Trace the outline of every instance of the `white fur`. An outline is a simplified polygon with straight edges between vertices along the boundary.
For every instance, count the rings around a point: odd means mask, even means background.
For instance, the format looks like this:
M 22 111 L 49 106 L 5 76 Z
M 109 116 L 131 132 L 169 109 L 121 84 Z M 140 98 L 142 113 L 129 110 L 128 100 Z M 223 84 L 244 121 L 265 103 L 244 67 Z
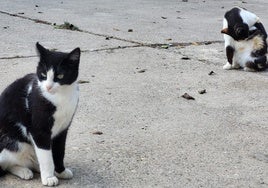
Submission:
M 55 120 L 54 125 L 52 129 L 52 137 L 56 136 L 59 133 L 68 127 L 71 121 L 77 107 L 78 101 L 78 87 L 76 83 L 75 83 L 70 86 L 61 86 L 61 87 L 54 97 L 51 97 L 51 102 L 55 105 L 57 106 L 57 110 L 53 116 Z
M 251 56 L 252 48 L 253 50 L 254 46 L 253 40 L 249 40 L 247 41 L 243 40 L 241 41 L 236 41 L 234 44 L 235 51 L 233 59 L 233 63 L 234 62 L 238 64 L 242 67 L 245 67 L 246 62 L 251 61 L 255 62 L 254 61 L 254 59 L 257 59 Z
M 25 143 L 19 143 L 19 151 L 17 152 L 12 152 L 8 150 L 4 149 L 0 154 L 0 165 L 2 169 L 6 170 L 15 175 L 18 176 L 23 179 L 31 179 L 32 177 L 30 170 L 31 169 L 38 171 L 38 164 L 34 149 L 33 149 L 32 145 Z
M 54 105 L 56 106 L 56 111 L 53 117 L 54 117 L 54 124 L 52 130 L 52 138 L 68 127 L 71 121 L 77 107 L 79 94 L 78 84 L 75 81 L 73 84 L 69 85 L 59 85 L 58 83 L 54 83 L 53 80 L 54 76 L 54 72 L 51 70 L 49 70 L 47 76 L 47 80 L 38 83 L 41 89 L 42 93 L 42 95 Z M 47 86 L 52 86 L 52 87 L 49 91 L 47 88 Z
M 29 168 L 18 166 L 10 166 L 12 167 L 8 168 L 8 171 L 14 175 L 15 175 L 21 178 L 22 179 L 28 180 L 33 178 L 33 173 Z
M 256 41 L 261 40 L 260 38 L 259 40 L 257 35 L 256 37 L 250 40 L 246 40 L 236 41 L 234 40 L 230 37 L 225 37 L 225 42 L 228 44 L 232 44 L 231 46 L 235 49 L 233 59 L 233 61 L 232 66 L 228 61 L 223 67 L 223 69 L 229 70 L 230 69 L 236 69 L 241 67 L 244 68 L 245 71 L 253 71 L 253 70 L 249 68 L 245 68 L 246 63 L 250 61 L 255 62 L 253 61 L 257 58 L 256 57 L 252 57 L 251 54 L 252 51 L 258 44 L 255 43 L 261 43 Z
M 41 180 L 43 185 L 52 186 L 57 185 L 58 183 L 58 179 L 55 177 L 54 172 L 54 165 L 53 161 L 52 152 L 51 150 L 47 150 L 43 149 L 37 147 L 33 139 L 32 138 L 32 142 L 34 146 L 36 155 L 38 159 L 39 163 L 40 170 L 41 174 Z
M 22 131 L 21 132 L 25 138 L 28 138 L 27 131 L 25 126 L 22 125 L 24 124 L 17 122 L 19 123 L 14 124 L 18 127 L 20 127 L 18 128 Z
M 249 27 L 250 28 L 257 22 L 259 22 L 259 17 L 258 17 L 253 13 L 239 7 L 236 7 L 240 9 L 240 15 L 242 18 L 243 22 L 247 24 Z
M 65 168 L 65 170 L 63 172 L 59 173 L 58 174 L 55 170 L 55 174 L 58 178 L 63 179 L 71 179 L 73 176 L 73 174 L 71 170 L 67 168 Z
M 28 98 L 25 98 L 25 106 L 28 111 L 29 108 L 29 103 Z
M 32 84 L 31 82 L 28 86 L 27 92 L 27 96 L 32 92 Z M 27 97 L 25 99 L 25 104 L 27 111 L 29 108 L 29 102 Z

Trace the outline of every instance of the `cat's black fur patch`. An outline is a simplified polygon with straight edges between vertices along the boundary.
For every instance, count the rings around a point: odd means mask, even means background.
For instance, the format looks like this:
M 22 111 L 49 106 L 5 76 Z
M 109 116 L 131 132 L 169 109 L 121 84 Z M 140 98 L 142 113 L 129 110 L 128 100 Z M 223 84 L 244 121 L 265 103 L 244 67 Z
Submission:
M 249 35 L 249 28 L 247 24 L 243 23 L 243 19 L 241 18 L 240 13 L 241 10 L 238 8 L 234 8 L 226 12 L 224 16 L 228 22 L 228 34 L 235 40 L 242 40 L 248 37 Z
M 45 72 L 51 68 L 55 71 L 54 83 L 55 82 L 56 82 L 62 85 L 69 85 L 75 81 L 77 79 L 78 75 L 79 61 L 78 63 L 76 59 L 75 61 L 76 56 L 80 56 L 80 49 L 78 48 L 74 49 L 71 53 L 53 52 L 48 50 L 43 47 L 38 43 L 36 45 L 39 53 L 40 55 L 40 61 L 37 67 L 37 75 L 40 81 L 46 79 L 40 73 Z M 57 76 L 61 74 L 63 74 L 65 78 L 63 79 L 58 79 Z
M 22 78 L 17 80 L 7 87 L 3 92 L 0 97 L 0 152 L 5 148 L 12 151 L 18 151 L 18 142 L 25 142 L 29 143 L 28 139 L 23 135 L 18 125 L 16 125 L 18 122 L 26 126 L 31 124 L 31 114 L 26 109 L 25 100 L 27 96 L 28 84 L 34 81 L 37 77 L 33 74 L 29 74 Z
M 235 49 L 233 47 L 229 46 L 226 47 L 226 52 L 227 58 L 229 63 L 232 64 L 232 60 L 233 61 L 232 59 L 234 54 Z

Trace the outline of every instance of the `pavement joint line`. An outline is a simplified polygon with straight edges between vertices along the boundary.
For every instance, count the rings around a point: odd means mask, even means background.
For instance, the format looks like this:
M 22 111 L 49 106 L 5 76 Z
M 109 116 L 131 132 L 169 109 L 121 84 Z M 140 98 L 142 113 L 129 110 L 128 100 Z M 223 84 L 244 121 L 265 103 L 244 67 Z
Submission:
M 190 42 L 184 43 L 179 43 L 161 44 L 158 43 L 154 44 L 150 44 L 144 45 L 144 44 L 128 46 L 120 46 L 108 48 L 103 48 L 87 50 L 81 50 L 82 53 L 93 52 L 107 51 L 124 49 L 129 48 L 135 48 L 146 47 L 162 49 L 162 47 L 167 45 L 169 46 L 168 48 L 176 47 L 183 48 L 188 46 L 197 45 L 208 45 L 218 43 L 223 43 L 223 41 L 204 41 L 202 42 L 195 42 L 195 44 L 194 44 Z M 0 60 L 3 60 L 8 59 L 6 60 L 13 59 L 19 59 L 37 57 L 39 56 L 35 55 L 30 55 L 26 56 L 22 55 L 15 55 L 17 56 L 1 57 L 0 56 Z
M 86 50 L 81 50 L 82 53 L 93 52 L 104 51 L 115 50 L 128 48 L 132 48 L 143 47 L 142 45 L 137 45 L 133 46 L 122 46 L 107 48 L 96 49 Z M 15 55 L 17 56 L 1 57 L 0 56 L 0 60 L 7 60 L 14 59 L 27 58 L 38 57 L 38 55 L 30 55 L 26 56 L 22 55 Z
M 15 59 L 26 58 L 39 57 L 37 55 L 33 55 L 25 56 L 21 55 L 23 56 L 16 56 L 4 57 L 0 57 L 0 60 L 6 60 Z
M 146 44 L 135 45 L 125 46 L 121 46 L 106 48 L 95 49 L 85 50 L 81 50 L 82 53 L 93 52 L 107 51 L 124 49 L 131 48 L 148 47 L 152 48 L 163 49 L 163 46 L 168 46 L 168 48 L 177 47 L 183 48 L 186 47 L 194 45 L 208 45 L 218 43 L 223 43 L 223 41 L 204 41 L 202 42 L 193 42 L 179 43 L 160 44 L 162 43 L 149 44 L 145 45 Z M 21 55 L 15 55 L 17 56 L 1 57 L 0 56 L 0 60 L 6 60 L 15 59 L 26 58 L 39 57 L 36 55 L 31 55 L 27 56 Z
M 157 43 L 153 44 L 140 42 L 135 41 L 121 38 L 115 36 L 111 36 L 109 35 L 96 33 L 89 31 L 79 29 L 74 31 L 86 33 L 96 36 L 104 37 L 111 40 L 113 39 L 116 40 L 137 44 L 132 47 L 143 47 L 160 48 L 179 47 L 185 47 L 193 45 L 207 45 L 217 43 L 223 43 L 223 41 L 211 41 L 191 42 L 183 42 L 163 43 Z M 53 23 L 43 20 L 31 18 L 29 17 L 17 14 L 13 14 L 8 12 L 2 11 L 0 9 L 0 13 L 3 14 L 7 15 L 24 19 L 28 20 L 33 21 L 36 23 L 48 25 L 53 26 Z M 122 46 L 113 48 L 112 49 L 118 49 L 130 48 L 130 46 Z M 91 50 L 94 51 L 105 51 L 105 49 L 97 49 L 95 50 Z M 12 59 L 12 57 L 8 58 L 9 57 L 5 58 L 4 59 Z M 111 49 L 107 49 L 107 50 L 111 50 Z M 0 58 L 1 59 L 2 59 L 4 58 Z
M 129 40 L 117 37 L 104 34 L 94 33 L 94 32 L 78 29 L 80 30 L 72 30 L 74 31 L 86 33 L 96 36 L 98 36 L 106 38 L 118 40 L 131 43 L 142 45 L 143 43 L 131 40 Z M 26 16 L 24 16 L 17 14 L 13 14 L 8 12 L 2 11 L 0 11 L 1 14 L 4 14 L 9 16 L 16 17 L 23 19 L 29 20 L 34 22 L 36 23 L 43 24 L 47 25 L 54 26 L 54 24 L 50 22 L 44 20 L 31 18 Z

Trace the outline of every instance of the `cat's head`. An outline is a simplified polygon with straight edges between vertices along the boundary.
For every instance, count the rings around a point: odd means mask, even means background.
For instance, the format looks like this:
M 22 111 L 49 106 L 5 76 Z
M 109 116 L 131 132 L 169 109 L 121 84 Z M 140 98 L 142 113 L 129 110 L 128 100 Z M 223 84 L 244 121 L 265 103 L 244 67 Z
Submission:
M 67 53 L 51 51 L 45 48 L 37 42 L 36 44 L 37 52 L 39 53 L 40 59 L 40 60 L 37 67 L 37 72 L 36 72 L 39 82 L 39 84 L 42 90 L 52 94 L 56 93 L 60 88 L 62 86 L 66 86 L 71 85 L 77 80 L 79 68 L 80 56 L 80 49 L 78 48 L 75 49 L 69 53 Z
M 242 23 L 238 23 L 233 26 L 228 26 L 228 28 L 224 28 L 222 31 L 221 29 L 221 33 L 226 34 L 230 36 L 235 40 L 240 41 L 238 40 L 243 40 L 247 38 L 248 38 L 249 34 L 249 28 L 247 24 Z

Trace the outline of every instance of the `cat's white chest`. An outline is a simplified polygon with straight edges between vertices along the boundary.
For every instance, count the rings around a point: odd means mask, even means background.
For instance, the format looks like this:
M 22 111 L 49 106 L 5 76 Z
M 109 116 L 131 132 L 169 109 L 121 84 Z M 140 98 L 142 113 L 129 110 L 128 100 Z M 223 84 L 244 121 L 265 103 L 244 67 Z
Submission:
M 236 63 L 240 64 L 243 68 L 248 61 L 253 61 L 254 59 L 255 58 L 251 57 L 251 53 L 253 49 L 253 42 L 251 41 L 237 41 L 234 43 L 235 48 L 234 61 L 236 61 Z
M 62 90 L 53 95 L 46 94 L 46 96 L 45 96 L 48 100 L 52 102 L 52 104 L 56 106 L 56 110 L 53 116 L 54 120 L 54 123 L 52 129 L 52 138 L 56 136 L 64 130 L 67 129 L 71 122 L 77 107 L 79 96 L 79 90 L 77 85 L 76 83 L 74 87 L 65 88 Z

